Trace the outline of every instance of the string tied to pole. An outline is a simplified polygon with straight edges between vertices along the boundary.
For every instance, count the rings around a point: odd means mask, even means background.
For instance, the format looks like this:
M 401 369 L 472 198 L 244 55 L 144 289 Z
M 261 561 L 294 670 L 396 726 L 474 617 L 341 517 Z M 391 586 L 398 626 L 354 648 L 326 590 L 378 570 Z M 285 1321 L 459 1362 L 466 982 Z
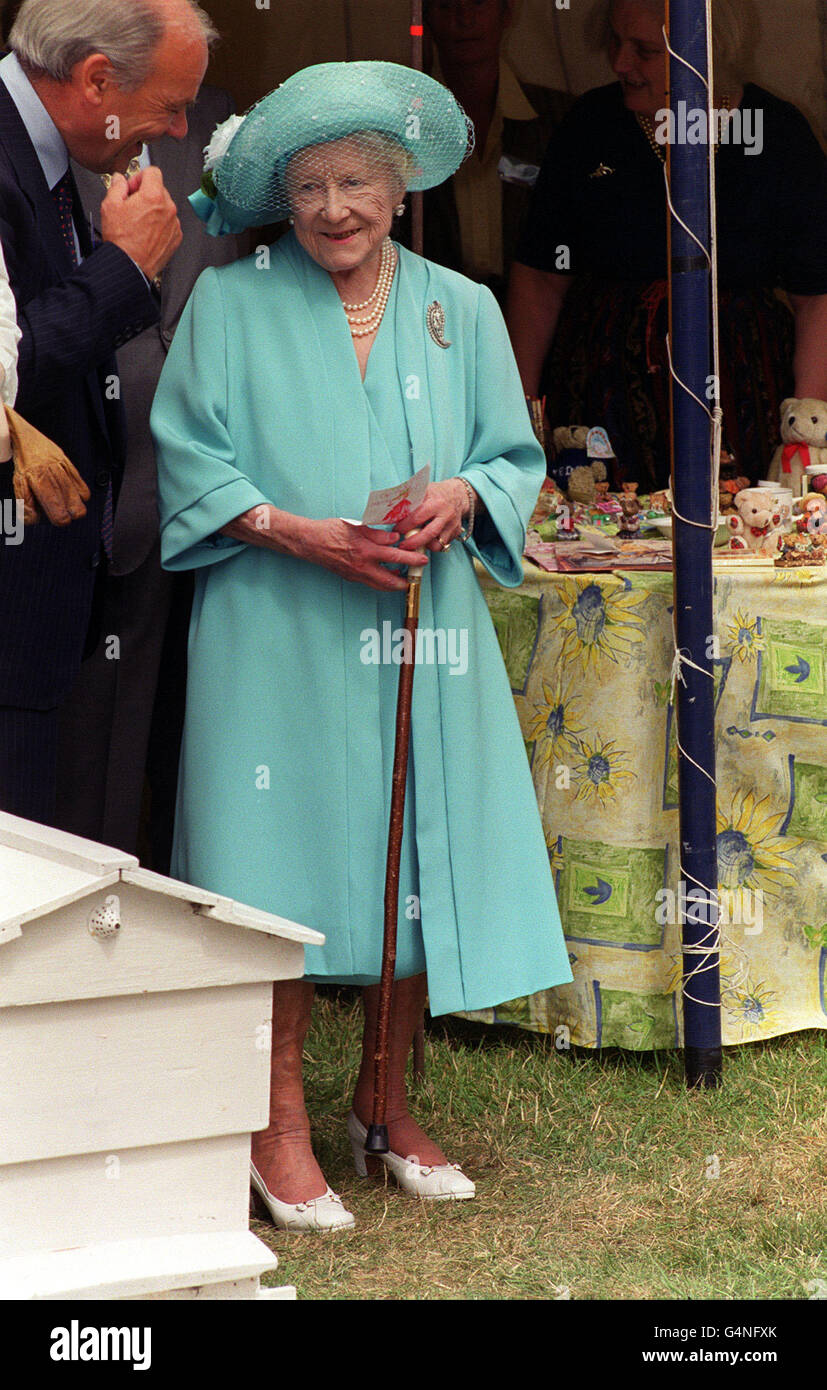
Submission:
M 673 511 L 682 523 L 716 532 L 719 522 L 719 485 L 724 416 L 720 404 L 720 383 L 719 292 L 717 257 L 717 196 L 714 160 L 709 158 L 709 186 L 710 208 L 709 248 L 704 244 L 680 216 L 673 203 L 668 166 L 664 165 L 666 195 L 670 214 L 699 248 L 710 269 L 712 309 L 712 352 L 714 403 L 712 410 L 675 372 L 669 335 L 667 339 L 670 373 L 680 388 L 693 398 L 710 419 L 710 444 L 712 467 L 710 507 L 710 519 L 708 523 L 691 519 Z M 707 131 L 711 147 L 714 112 L 714 63 L 712 43 L 712 0 L 705 0 L 708 70 L 708 78 L 672 46 L 665 24 L 662 31 L 667 53 L 698 79 L 707 94 Z
M 671 149 L 663 167 L 670 234 L 670 331 L 666 341 L 672 387 L 674 452 L 672 498 L 675 575 L 671 693 L 677 750 L 679 794 L 680 954 L 678 963 L 684 1004 L 686 1067 L 690 1084 L 716 1084 L 720 1073 L 720 997 L 721 905 L 717 884 L 719 874 L 713 834 L 715 824 L 714 681 L 709 635 L 713 627 L 712 542 L 719 523 L 719 484 L 724 421 L 721 399 L 715 172 L 712 145 L 714 88 L 710 0 L 671 0 L 663 32 L 665 47 L 672 60 L 672 94 L 700 104 L 691 73 L 706 95 L 708 144 L 706 173 L 701 170 L 702 153 Z M 703 10 L 706 14 L 706 76 L 699 70 Z M 700 673 L 714 683 L 711 687 L 696 678 Z M 693 53 L 694 64 L 677 49 Z

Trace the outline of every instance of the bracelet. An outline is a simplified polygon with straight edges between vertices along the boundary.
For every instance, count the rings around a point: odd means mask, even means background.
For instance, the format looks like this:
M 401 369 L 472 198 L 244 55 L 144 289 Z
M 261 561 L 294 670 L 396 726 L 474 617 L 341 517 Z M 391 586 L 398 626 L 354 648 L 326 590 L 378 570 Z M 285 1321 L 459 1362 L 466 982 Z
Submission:
M 467 492 L 469 504 L 468 518 L 461 530 L 458 538 L 463 542 L 470 538 L 473 531 L 475 515 L 476 495 L 472 487 L 465 479 L 460 477 L 459 480 Z

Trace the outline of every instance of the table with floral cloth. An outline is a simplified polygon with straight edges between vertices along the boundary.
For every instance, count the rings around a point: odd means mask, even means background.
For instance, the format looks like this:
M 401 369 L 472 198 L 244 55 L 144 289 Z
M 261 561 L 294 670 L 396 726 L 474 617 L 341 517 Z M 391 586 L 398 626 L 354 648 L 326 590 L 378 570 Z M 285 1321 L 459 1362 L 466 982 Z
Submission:
M 588 1047 L 615 1046 L 640 1050 L 682 1046 L 680 930 L 676 902 L 679 891 L 677 761 L 671 679 L 674 652 L 671 573 L 543 574 L 529 565 L 521 588 L 505 592 L 480 575 L 503 652 L 533 773 L 575 982 L 469 1016 L 487 1022 L 508 1022 Z M 723 1042 L 734 1044 L 827 1024 L 827 575 L 824 570 L 729 570 L 716 574 L 714 667 L 718 790 L 717 833 L 720 896 L 727 921 L 722 928 L 721 993 Z

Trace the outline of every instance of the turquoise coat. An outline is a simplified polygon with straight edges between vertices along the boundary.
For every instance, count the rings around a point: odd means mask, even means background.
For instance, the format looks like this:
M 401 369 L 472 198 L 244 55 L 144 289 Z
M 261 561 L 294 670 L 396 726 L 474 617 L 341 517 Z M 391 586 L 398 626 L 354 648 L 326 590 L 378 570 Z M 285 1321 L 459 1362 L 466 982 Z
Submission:
M 415 671 L 397 975 L 427 970 L 432 1013 L 481 1008 L 571 980 L 535 795 L 508 680 L 471 559 L 475 555 L 504 586 L 519 585 L 526 523 L 544 476 L 544 458 L 534 439 L 503 319 L 489 290 L 401 249 L 393 291 L 362 381 L 345 316 L 333 282 L 289 234 L 272 249 L 269 268 L 256 257 L 201 275 L 175 336 L 153 406 L 165 567 L 197 571 L 173 869 L 179 877 L 323 931 L 327 944 L 305 951 L 308 977 L 361 984 L 379 979 L 385 866 L 398 666 L 387 662 L 392 635 L 404 622 L 404 594 L 382 594 L 310 563 L 216 535 L 231 519 L 263 503 L 311 518 L 361 517 L 368 494 L 430 463 L 434 481 L 462 473 L 488 509 L 471 542 L 434 554 L 423 578 L 420 626 L 435 635 Z M 436 299 L 444 309 L 447 348 L 437 345 L 426 328 L 426 307 Z

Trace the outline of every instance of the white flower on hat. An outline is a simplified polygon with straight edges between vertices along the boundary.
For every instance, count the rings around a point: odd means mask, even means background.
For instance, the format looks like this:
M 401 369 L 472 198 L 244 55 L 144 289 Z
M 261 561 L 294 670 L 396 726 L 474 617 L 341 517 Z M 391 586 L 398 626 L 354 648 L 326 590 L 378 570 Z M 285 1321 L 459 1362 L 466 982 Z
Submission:
M 213 133 L 209 143 L 204 149 L 205 158 L 204 172 L 214 169 L 224 156 L 229 148 L 231 142 L 245 118 L 240 115 L 233 115 L 225 121 L 217 126 Z

